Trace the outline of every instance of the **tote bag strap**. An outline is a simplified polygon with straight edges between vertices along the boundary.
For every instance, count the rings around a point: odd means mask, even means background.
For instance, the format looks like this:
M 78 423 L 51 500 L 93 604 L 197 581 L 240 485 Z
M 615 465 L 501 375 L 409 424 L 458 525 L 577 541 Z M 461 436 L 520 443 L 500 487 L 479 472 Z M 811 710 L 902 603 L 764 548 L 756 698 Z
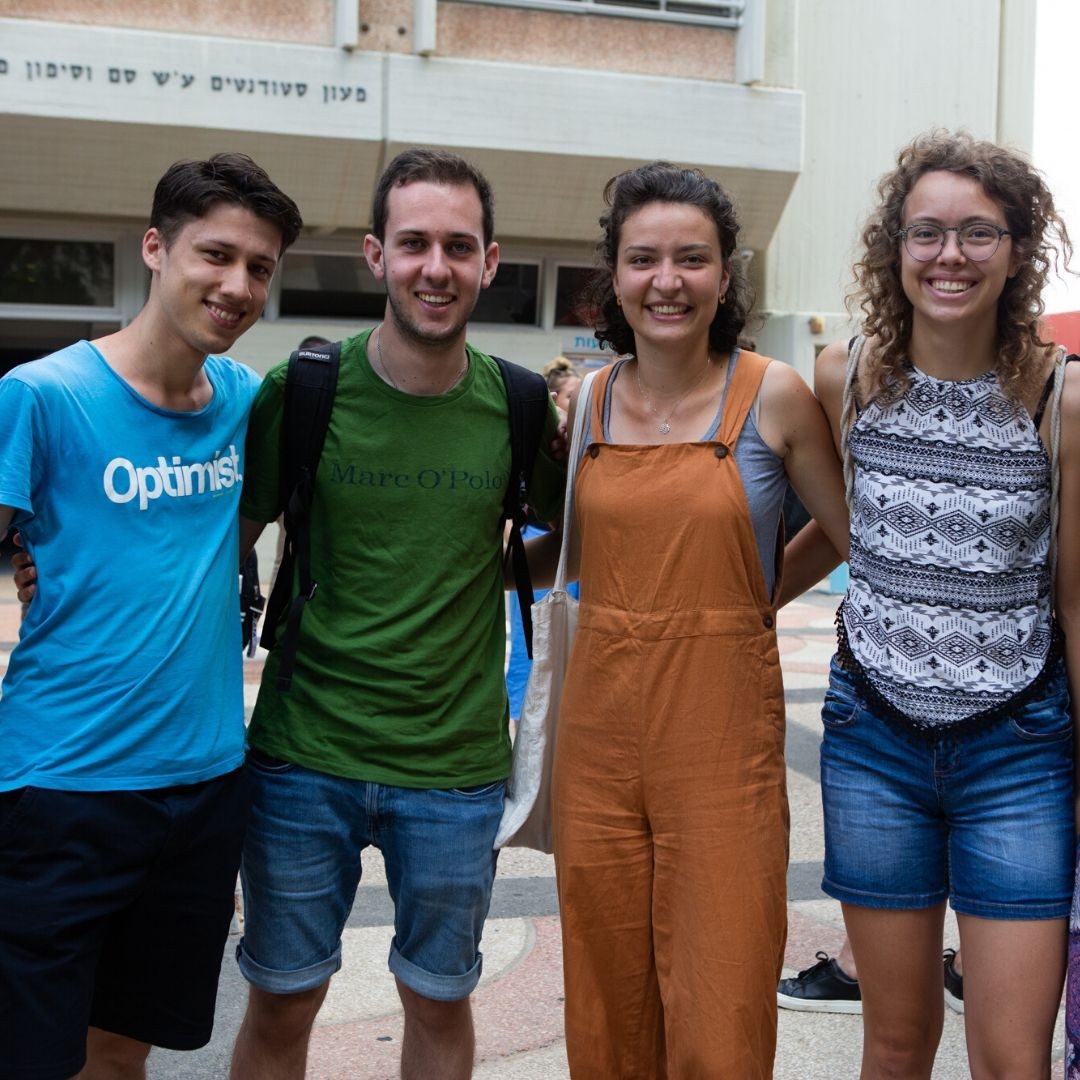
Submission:
M 583 439 L 591 408 L 593 383 L 598 372 L 593 370 L 585 377 L 577 397 L 571 442 L 567 460 L 568 464 L 559 560 L 553 589 L 565 591 L 568 555 L 570 543 L 570 532 L 573 519 L 573 494 L 576 474 L 583 450 Z

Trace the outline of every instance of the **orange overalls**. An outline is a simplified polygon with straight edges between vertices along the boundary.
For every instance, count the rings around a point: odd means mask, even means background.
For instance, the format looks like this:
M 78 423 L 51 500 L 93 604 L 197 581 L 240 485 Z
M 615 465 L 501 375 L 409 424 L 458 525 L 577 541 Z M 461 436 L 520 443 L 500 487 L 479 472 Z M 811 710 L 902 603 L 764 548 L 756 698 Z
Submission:
M 731 378 L 718 435 L 713 441 L 654 446 L 608 444 L 602 437 L 601 410 L 611 369 L 599 375 L 594 386 L 589 445 L 578 472 L 575 519 L 582 545 L 580 622 L 563 695 L 554 768 L 555 857 L 563 936 L 568 1058 L 574 1080 L 644 1078 L 753 1080 L 771 1077 L 776 1039 L 776 993 L 786 937 L 786 877 L 789 826 L 784 758 L 784 705 L 773 605 L 766 592 L 759 554 L 733 450 L 769 361 L 752 353 L 741 353 Z

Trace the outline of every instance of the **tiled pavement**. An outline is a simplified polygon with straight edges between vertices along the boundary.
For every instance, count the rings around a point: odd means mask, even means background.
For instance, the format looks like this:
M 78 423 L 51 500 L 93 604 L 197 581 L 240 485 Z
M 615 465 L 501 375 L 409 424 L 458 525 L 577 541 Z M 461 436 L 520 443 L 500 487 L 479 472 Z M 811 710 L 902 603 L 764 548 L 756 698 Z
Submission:
M 493 908 L 484 937 L 484 977 L 473 999 L 479 1045 L 476 1078 L 559 1080 L 568 1076 L 562 1039 L 561 954 L 551 858 L 536 853 L 510 849 L 501 854 Z M 792 814 L 789 927 L 786 963 L 790 971 L 812 964 L 817 948 L 835 952 L 843 936 L 839 908 L 819 891 L 823 851 L 817 756 L 820 734 L 819 709 L 832 649 L 834 597 L 816 591 L 782 612 L 779 626 L 788 710 L 788 780 Z M 311 1080 L 381 1080 L 395 1075 L 401 1035 L 400 1009 L 386 962 L 391 934 L 391 911 L 378 854 L 364 862 L 364 880 L 344 939 L 344 969 L 335 977 L 315 1029 L 308 1075 Z M 775 1076 L 781 1080 L 841 1080 L 859 1075 L 860 1018 L 781 1012 Z M 209 1080 L 226 1076 L 229 1049 L 243 1010 L 245 990 L 232 958 L 236 934 L 225 954 L 215 1037 L 207 1048 L 189 1055 L 154 1051 L 149 1070 L 152 1080 Z M 961 1018 L 946 1010 L 945 1029 L 934 1080 L 963 1080 L 968 1074 Z M 17 635 L 18 609 L 6 580 L 0 580 L 0 675 Z M 247 661 L 245 694 L 249 708 L 255 697 L 261 662 Z M 945 943 L 956 944 L 955 924 L 949 919 Z

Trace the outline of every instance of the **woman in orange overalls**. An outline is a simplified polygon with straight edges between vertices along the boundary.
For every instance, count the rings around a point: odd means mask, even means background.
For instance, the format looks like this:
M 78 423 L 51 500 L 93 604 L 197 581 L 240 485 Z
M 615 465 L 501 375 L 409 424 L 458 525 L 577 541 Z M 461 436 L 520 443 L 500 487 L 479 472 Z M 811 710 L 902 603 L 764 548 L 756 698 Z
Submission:
M 554 773 L 555 852 L 564 946 L 567 1048 L 572 1076 L 581 1080 L 656 1077 L 749 1080 L 771 1076 L 776 1034 L 776 989 L 785 943 L 788 824 L 784 760 L 784 704 L 775 628 L 780 509 L 787 479 L 842 553 L 847 551 L 847 519 L 840 474 L 827 423 L 811 392 L 792 368 L 736 348 L 751 299 L 736 255 L 738 226 L 731 202 L 718 185 L 698 172 L 656 162 L 621 175 L 609 183 L 600 252 L 608 273 L 597 291 L 597 337 L 628 357 L 601 373 L 593 387 L 586 452 L 578 467 L 574 547 L 580 555 L 580 622 L 563 699 Z

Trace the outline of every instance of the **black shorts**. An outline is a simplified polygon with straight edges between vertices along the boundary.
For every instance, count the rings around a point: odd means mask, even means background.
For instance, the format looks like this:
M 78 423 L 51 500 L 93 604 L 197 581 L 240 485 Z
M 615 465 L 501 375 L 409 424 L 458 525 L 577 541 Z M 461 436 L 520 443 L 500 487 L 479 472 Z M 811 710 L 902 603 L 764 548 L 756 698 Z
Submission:
M 67 1080 L 83 1068 L 88 1025 L 172 1050 L 196 1049 L 210 1040 L 220 967 L 233 913 L 234 890 L 248 808 L 245 776 L 241 770 L 203 783 L 142 791 L 72 792 L 30 787 L 0 794 L 0 1071 L 6 1080 Z

